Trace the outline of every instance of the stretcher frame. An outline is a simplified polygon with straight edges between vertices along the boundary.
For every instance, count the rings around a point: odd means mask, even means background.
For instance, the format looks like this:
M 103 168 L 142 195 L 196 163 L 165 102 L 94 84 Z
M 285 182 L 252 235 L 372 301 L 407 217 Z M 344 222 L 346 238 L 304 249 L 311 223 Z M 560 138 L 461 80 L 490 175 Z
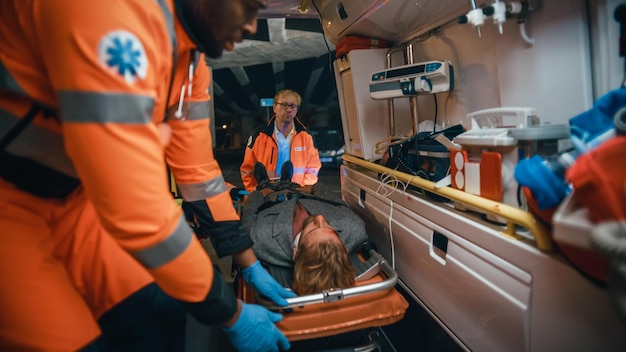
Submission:
M 267 308 L 271 310 L 278 310 L 290 308 L 301 307 L 313 304 L 335 302 L 352 297 L 356 297 L 365 294 L 387 290 L 395 287 L 398 280 L 398 275 L 381 255 L 372 248 L 368 248 L 369 259 L 365 262 L 370 264 L 366 271 L 360 274 L 356 278 L 357 282 L 367 280 L 381 272 L 385 274 L 387 278 L 380 282 L 374 282 L 360 286 L 342 289 L 328 289 L 319 293 L 295 297 L 295 298 L 287 298 L 288 306 L 284 307 L 277 306 L 273 302 L 265 300 L 259 297 L 257 299 Z M 352 259 L 353 267 L 355 261 Z
M 398 275 L 385 259 L 369 244 L 365 243 L 358 252 L 350 255 L 351 262 L 357 272 L 357 286 L 343 289 L 328 289 L 316 294 L 305 295 L 287 299 L 288 305 L 280 308 L 271 301 L 262 298 L 247 285 L 242 279 L 238 280 L 237 291 L 238 296 L 246 302 L 260 304 L 271 310 L 283 310 L 283 320 L 276 325 L 287 337 L 292 342 L 329 336 L 392 324 L 402 319 L 408 306 L 408 301 L 394 288 L 398 281 Z M 369 351 L 378 349 L 378 343 L 370 330 L 367 342 L 354 350 Z

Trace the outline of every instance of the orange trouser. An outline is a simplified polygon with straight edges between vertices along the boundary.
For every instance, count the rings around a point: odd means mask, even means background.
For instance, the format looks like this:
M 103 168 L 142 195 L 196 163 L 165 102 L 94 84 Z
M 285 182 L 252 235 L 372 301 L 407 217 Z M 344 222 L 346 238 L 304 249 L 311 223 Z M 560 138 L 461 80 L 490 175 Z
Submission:
M 102 314 L 137 290 L 153 281 L 150 275 L 105 232 L 98 221 L 94 208 L 81 189 L 77 190 L 66 200 L 45 200 L 16 189 L 12 184 L 0 179 L 0 350 L 20 350 L 75 351 L 93 340 L 101 333 L 96 321 Z

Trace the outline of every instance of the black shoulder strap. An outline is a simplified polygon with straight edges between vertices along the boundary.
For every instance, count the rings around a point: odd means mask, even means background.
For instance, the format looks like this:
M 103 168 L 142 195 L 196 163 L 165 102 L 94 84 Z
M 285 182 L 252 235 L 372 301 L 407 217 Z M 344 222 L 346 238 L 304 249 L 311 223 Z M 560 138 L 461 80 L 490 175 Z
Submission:
M 336 206 L 348 206 L 344 202 L 336 201 L 319 197 L 309 194 L 298 193 L 296 197 L 294 198 L 303 199 L 310 199 L 315 200 Z
M 4 150 L 27 126 L 34 118 L 37 114 L 43 108 L 39 105 L 33 102 L 33 104 L 25 116 L 20 119 L 17 124 L 6 133 L 0 141 L 0 150 Z
M 331 200 L 319 197 L 309 194 L 302 193 L 297 191 L 289 190 L 282 190 L 273 192 L 264 197 L 264 203 L 257 209 L 257 213 L 263 210 L 271 207 L 286 200 L 297 199 L 310 199 L 318 201 L 329 204 L 335 206 L 347 206 L 345 203 Z

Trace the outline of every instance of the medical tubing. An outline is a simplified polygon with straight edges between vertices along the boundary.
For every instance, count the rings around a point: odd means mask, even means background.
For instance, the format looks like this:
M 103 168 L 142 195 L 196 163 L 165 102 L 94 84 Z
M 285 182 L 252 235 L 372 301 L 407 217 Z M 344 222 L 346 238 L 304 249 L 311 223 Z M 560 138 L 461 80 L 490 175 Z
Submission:
M 402 136 L 391 136 L 384 138 L 376 142 L 375 147 L 374 153 L 377 154 L 384 154 L 390 146 L 401 144 L 410 139 L 412 137 Z
M 389 212 L 388 221 L 389 234 L 391 249 L 391 261 L 392 259 L 391 267 L 395 270 L 396 266 L 395 263 L 395 243 L 393 235 L 393 222 L 392 224 L 394 206 L 394 202 L 390 202 L 390 208 Z
M 526 31 L 525 21 L 520 21 L 519 24 L 520 34 L 522 38 L 526 43 L 530 45 L 534 45 L 535 41 L 534 39 L 529 37 Z

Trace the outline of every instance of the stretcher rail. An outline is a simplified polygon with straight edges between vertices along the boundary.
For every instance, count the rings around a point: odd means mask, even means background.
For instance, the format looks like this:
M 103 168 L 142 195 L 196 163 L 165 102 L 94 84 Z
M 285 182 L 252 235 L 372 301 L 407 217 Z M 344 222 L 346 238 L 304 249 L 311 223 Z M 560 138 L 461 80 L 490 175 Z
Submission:
M 376 264 L 387 278 L 380 282 L 376 282 L 360 286 L 342 289 L 329 289 L 319 293 L 301 296 L 287 299 L 288 306 L 282 307 L 276 305 L 268 301 L 264 301 L 263 305 L 272 310 L 278 310 L 282 309 L 300 307 L 313 304 L 324 303 L 329 303 L 370 293 L 382 291 L 394 288 L 398 280 L 398 275 L 382 256 L 373 249 L 369 249 L 368 253 L 370 257 L 375 258 Z

